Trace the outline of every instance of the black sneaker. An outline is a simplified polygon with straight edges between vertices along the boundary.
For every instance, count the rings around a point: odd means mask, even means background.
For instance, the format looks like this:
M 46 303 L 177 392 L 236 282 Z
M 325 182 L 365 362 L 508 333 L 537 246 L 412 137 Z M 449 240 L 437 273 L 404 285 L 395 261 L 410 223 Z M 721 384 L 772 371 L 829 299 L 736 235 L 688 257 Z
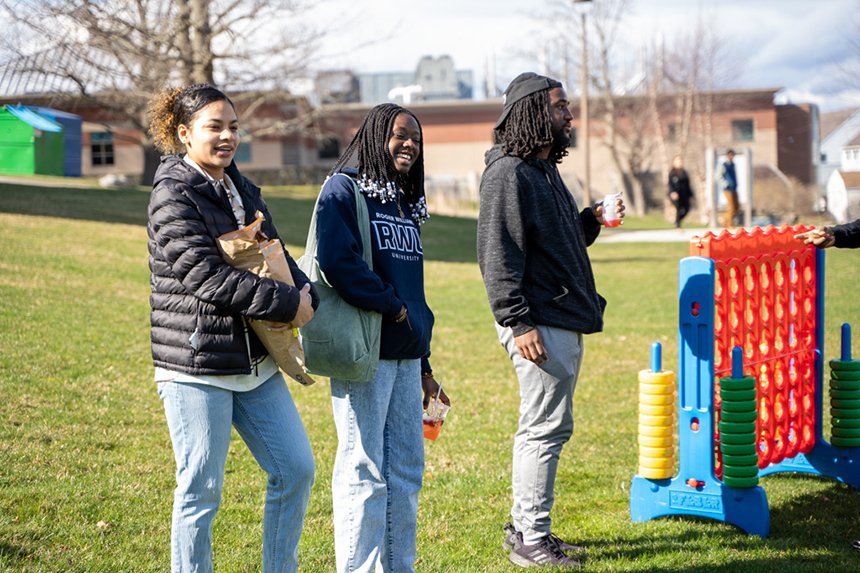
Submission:
M 584 547 L 571 544 L 563 540 L 551 532 L 548 538 L 560 548 L 562 552 L 569 556 L 575 557 L 581 561 L 586 557 L 586 551 Z M 504 525 L 505 539 L 503 543 L 503 549 L 510 552 L 518 543 L 522 544 L 522 533 L 516 530 L 512 523 L 509 522 Z
M 860 550 L 860 540 L 856 540 L 852 542 L 852 547 L 857 550 Z
M 557 543 L 547 536 L 535 545 L 526 545 L 518 542 L 508 556 L 509 561 L 521 567 L 553 567 L 567 570 L 582 569 L 583 565 L 580 561 L 563 553 Z
M 583 547 L 571 544 L 563 540 L 551 532 L 549 535 L 550 540 L 556 544 L 564 554 L 577 558 L 579 561 L 584 561 L 586 554 L 586 549 Z
M 512 523 L 510 521 L 504 525 L 505 538 L 502 546 L 504 551 L 511 551 L 518 544 L 522 544 L 522 534 L 516 530 Z

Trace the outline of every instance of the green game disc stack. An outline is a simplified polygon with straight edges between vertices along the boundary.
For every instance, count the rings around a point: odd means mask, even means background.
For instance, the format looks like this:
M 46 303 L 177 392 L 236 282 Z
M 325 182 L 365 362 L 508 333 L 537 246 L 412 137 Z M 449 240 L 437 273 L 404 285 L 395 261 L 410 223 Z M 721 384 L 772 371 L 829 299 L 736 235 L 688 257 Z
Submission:
M 860 447 L 860 360 L 831 360 L 829 364 L 831 368 L 830 390 L 831 398 L 831 415 L 832 445 L 838 447 Z
M 758 458 L 756 444 L 756 422 L 757 418 L 756 401 L 756 382 L 754 377 L 744 377 L 742 378 L 723 378 L 720 383 L 721 409 L 719 426 L 720 434 L 720 451 L 722 456 L 723 474 L 723 482 L 728 486 L 738 488 L 755 487 L 758 483 Z

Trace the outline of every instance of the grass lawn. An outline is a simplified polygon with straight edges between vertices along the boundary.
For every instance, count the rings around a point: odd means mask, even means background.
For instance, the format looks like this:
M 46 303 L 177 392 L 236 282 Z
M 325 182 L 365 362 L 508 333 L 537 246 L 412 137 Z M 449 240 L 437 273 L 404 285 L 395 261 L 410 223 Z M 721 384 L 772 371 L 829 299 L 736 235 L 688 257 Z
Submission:
M 137 190 L 64 189 L 0 185 L 0 496 L 0 571 L 53 572 L 159 572 L 169 570 L 169 534 L 174 464 L 162 407 L 153 384 L 149 345 L 148 284 L 145 223 L 148 192 Z M 677 272 L 686 244 L 604 244 L 590 249 L 599 289 L 609 302 L 605 332 L 586 338 L 586 356 L 575 399 L 576 431 L 561 460 L 553 527 L 560 536 L 588 546 L 591 571 L 802 572 L 860 571 L 860 556 L 848 543 L 860 536 L 859 493 L 829 479 L 784 475 L 762 478 L 772 512 L 769 538 L 750 537 L 730 526 L 709 520 L 672 517 L 634 525 L 628 517 L 629 487 L 636 465 L 637 371 L 648 366 L 649 344 L 656 340 L 664 343 L 665 368 L 677 370 Z M 433 365 L 455 404 L 438 442 L 427 442 L 425 486 L 419 507 L 419 572 L 514 572 L 500 546 L 510 503 L 510 449 L 518 411 L 518 391 L 512 368 L 497 341 L 475 258 L 475 220 L 434 217 L 424 229 L 428 299 L 438 318 L 433 343 Z M 215 571 L 259 571 L 265 477 L 237 436 L 228 459 L 223 503 L 215 524 Z M 322 379 L 313 388 L 289 384 L 309 432 L 317 463 L 317 475 L 300 548 L 301 572 L 334 571 L 330 478 L 336 440 L 327 385 Z M 860 323 L 858 252 L 833 250 L 827 252 L 827 357 L 834 356 L 840 322 Z M 313 199 L 309 190 L 280 189 L 266 195 L 277 225 L 295 256 L 301 254 Z

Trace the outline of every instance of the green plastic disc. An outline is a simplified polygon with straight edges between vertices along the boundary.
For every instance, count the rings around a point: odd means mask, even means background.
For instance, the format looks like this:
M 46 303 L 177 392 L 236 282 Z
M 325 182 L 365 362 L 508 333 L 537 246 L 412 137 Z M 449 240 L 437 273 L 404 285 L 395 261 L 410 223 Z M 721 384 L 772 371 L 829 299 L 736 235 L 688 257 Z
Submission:
M 851 409 L 831 408 L 830 411 L 831 416 L 835 418 L 848 419 L 855 419 L 860 418 L 860 410 L 855 409 Z
M 836 389 L 830 388 L 830 396 L 831 400 L 835 399 L 844 400 L 860 400 L 860 390 L 854 390 Z
M 737 477 L 753 477 L 758 475 L 759 467 L 755 464 L 747 466 L 730 466 L 723 464 L 723 472 L 724 476 Z
M 739 456 L 756 455 L 757 451 L 755 443 L 737 444 L 731 444 L 723 442 L 719 445 L 720 450 L 724 456 L 728 455 Z
M 860 438 L 860 428 L 838 427 L 832 427 L 831 430 L 832 436 L 836 437 L 845 438 Z
M 842 438 L 834 436 L 831 440 L 831 445 L 838 447 L 860 447 L 860 438 Z
M 860 380 L 845 380 L 831 379 L 830 384 L 831 390 L 850 391 L 860 391 Z
M 831 420 L 831 426 L 835 428 L 839 427 L 846 428 L 860 428 L 860 418 L 844 418 L 833 417 Z
M 845 361 L 833 359 L 829 361 L 830 368 L 833 370 L 842 371 L 855 371 L 860 372 L 860 361 L 854 360 Z
M 743 412 L 738 412 L 727 410 L 723 408 L 720 414 L 721 421 L 725 422 L 744 423 L 755 422 L 757 418 L 758 414 L 756 410 L 754 410 Z
M 744 477 L 746 478 L 728 476 L 724 475 L 723 482 L 726 486 L 737 488 L 749 488 L 757 486 L 759 482 L 758 476 L 752 477 Z
M 724 468 L 733 467 L 744 467 L 757 464 L 758 460 L 757 454 L 753 453 L 753 454 L 737 456 L 738 455 L 729 455 L 724 453 L 722 460 L 723 462 Z
M 738 378 L 740 379 L 728 378 L 721 378 L 720 383 L 721 391 L 724 390 L 735 391 L 750 390 L 755 388 L 756 380 L 752 377 Z
M 860 410 L 860 399 L 848 399 L 850 400 L 831 398 L 831 406 L 834 408 L 854 410 Z
M 720 411 L 729 411 L 738 413 L 756 411 L 756 399 L 749 399 L 751 400 L 734 401 L 723 400 L 720 405 Z
M 831 379 L 841 380 L 856 381 L 860 381 L 860 371 L 850 370 L 841 371 L 837 370 L 831 370 Z
M 743 433 L 721 433 L 719 437 L 719 441 L 724 444 L 741 445 L 746 445 L 750 444 L 755 445 L 756 441 L 756 436 L 754 431 Z
M 724 421 L 719 422 L 719 429 L 721 434 L 743 434 L 754 433 L 756 425 L 755 422 L 743 422 L 739 423 Z
M 721 388 L 720 393 L 721 399 L 724 401 L 745 401 L 749 400 L 754 401 L 756 396 L 756 388 L 740 390 L 730 390 Z

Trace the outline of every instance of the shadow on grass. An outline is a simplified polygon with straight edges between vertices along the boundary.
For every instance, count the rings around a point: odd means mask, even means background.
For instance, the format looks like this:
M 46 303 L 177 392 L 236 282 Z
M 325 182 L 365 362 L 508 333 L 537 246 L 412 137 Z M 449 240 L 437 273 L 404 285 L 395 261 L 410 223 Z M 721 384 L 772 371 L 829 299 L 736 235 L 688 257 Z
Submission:
M 740 571 L 788 573 L 794 571 L 860 571 L 860 554 L 851 547 L 851 541 L 860 537 L 860 526 L 857 519 L 858 493 L 847 486 L 820 476 L 780 475 L 766 477 L 761 483 L 767 492 L 769 483 L 782 482 L 790 487 L 793 480 L 816 480 L 829 482 L 830 487 L 811 493 L 788 498 L 770 509 L 770 533 L 766 539 L 748 535 L 740 529 L 729 526 L 715 531 L 712 527 L 697 529 L 696 524 L 709 525 L 719 522 L 702 517 L 684 516 L 671 516 L 660 518 L 654 521 L 673 521 L 684 524 L 689 528 L 677 534 L 654 533 L 652 529 L 648 534 L 628 538 L 620 549 L 615 539 L 591 545 L 594 549 L 603 553 L 603 558 L 630 561 L 649 559 L 665 554 L 691 555 L 690 565 L 678 566 L 652 565 L 648 571 L 667 573 L 692 571 L 710 573 L 732 573 Z M 694 557 L 697 552 L 708 553 L 710 548 L 737 555 L 737 559 L 729 559 L 717 565 L 703 563 Z M 750 557 L 757 552 L 774 553 L 773 557 Z
M 0 212 L 134 225 L 146 226 L 149 195 L 147 190 L 132 189 L 70 188 L 40 187 L 12 184 L 0 184 Z M 433 216 L 428 224 L 422 228 L 422 237 L 426 260 L 472 263 L 476 261 L 476 220 L 441 216 Z M 279 196 L 266 196 L 266 201 L 283 240 L 290 245 L 304 246 L 314 203 L 314 198 L 294 198 Z
M 6 542 L 0 542 L 0 561 L 8 560 L 9 565 L 18 565 L 25 564 L 29 555 L 28 550 L 24 547 Z

